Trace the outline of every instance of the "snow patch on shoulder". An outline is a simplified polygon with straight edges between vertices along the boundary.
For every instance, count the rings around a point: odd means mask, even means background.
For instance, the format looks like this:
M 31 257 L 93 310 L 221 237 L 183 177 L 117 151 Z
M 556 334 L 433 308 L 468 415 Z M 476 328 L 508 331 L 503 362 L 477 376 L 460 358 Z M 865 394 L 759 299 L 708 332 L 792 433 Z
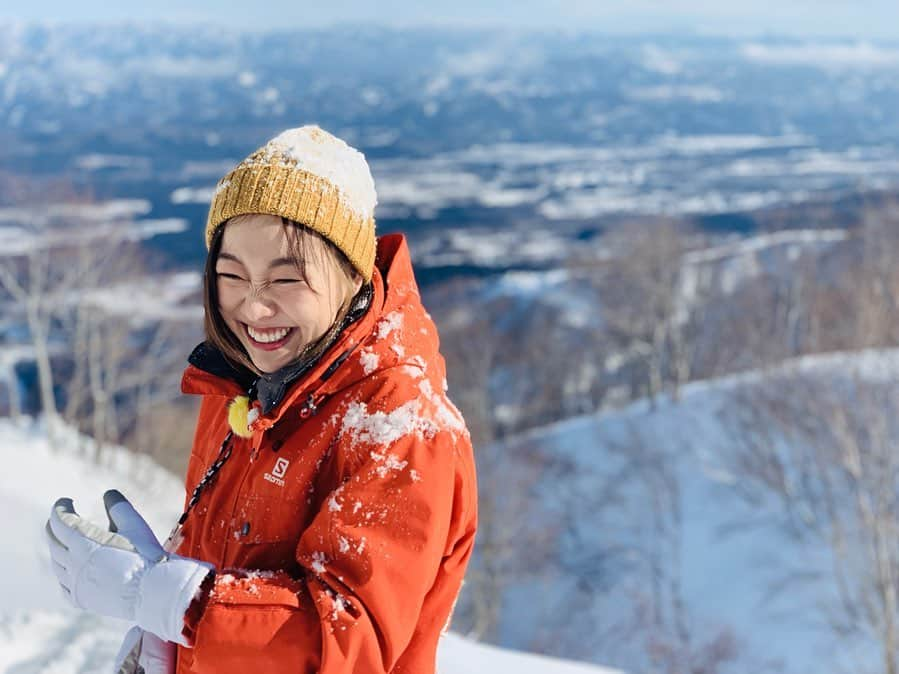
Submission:
M 377 466 L 376 471 L 381 478 L 385 477 L 392 471 L 399 472 L 406 468 L 409 462 L 399 459 L 396 455 L 391 453 L 383 454 L 372 451 L 370 454 L 371 458 L 380 464 Z
M 360 354 L 360 363 L 362 366 L 364 375 L 369 375 L 377 369 L 379 365 L 379 357 L 372 349 L 368 348 L 362 350 Z
M 414 433 L 426 437 L 432 437 L 437 431 L 436 424 L 420 415 L 421 405 L 418 400 L 412 400 L 387 413 L 380 411 L 369 413 L 366 403 L 360 402 L 351 403 L 344 416 L 340 436 L 350 435 L 354 441 L 374 444 L 380 446 L 387 446 L 402 438 Z
M 436 420 L 441 427 L 462 433 L 466 428 L 465 423 L 460 411 L 455 406 L 445 395 L 440 395 L 435 393 L 431 384 L 427 379 L 422 379 L 419 384 L 419 388 L 423 397 L 431 403 L 434 407 L 434 415 Z
M 401 329 L 403 322 L 403 314 L 397 310 L 387 315 L 378 323 L 377 338 L 380 339 L 384 339 L 389 336 L 393 331 Z

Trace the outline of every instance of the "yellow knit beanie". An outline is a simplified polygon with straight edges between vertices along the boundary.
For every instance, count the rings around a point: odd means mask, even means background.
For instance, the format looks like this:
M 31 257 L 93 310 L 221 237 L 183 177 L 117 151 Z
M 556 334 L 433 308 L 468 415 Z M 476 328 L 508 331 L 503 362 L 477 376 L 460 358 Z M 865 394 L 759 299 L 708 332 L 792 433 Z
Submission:
M 246 214 L 266 214 L 288 218 L 316 231 L 342 251 L 367 282 L 373 274 L 376 245 L 374 211 L 377 201 L 373 178 L 363 154 L 317 126 L 308 125 L 285 131 L 271 140 L 240 163 L 218 183 L 210 208 L 205 234 L 207 249 L 219 225 L 233 217 Z

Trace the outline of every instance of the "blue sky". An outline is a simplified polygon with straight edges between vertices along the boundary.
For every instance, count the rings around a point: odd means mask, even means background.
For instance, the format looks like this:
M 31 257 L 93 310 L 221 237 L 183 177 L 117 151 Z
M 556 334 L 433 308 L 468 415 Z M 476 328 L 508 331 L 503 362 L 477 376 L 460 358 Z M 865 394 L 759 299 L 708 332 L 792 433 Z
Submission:
M 344 22 L 374 22 L 397 26 L 441 24 L 485 26 L 544 27 L 622 32 L 666 31 L 736 34 L 839 35 L 860 39 L 899 40 L 899 0 L 719 0 L 711 2 L 700 0 L 508 0 L 501 2 L 486 0 L 332 0 L 318 4 L 293 0 L 271 0 L 253 3 L 230 0 L 145 0 L 139 3 L 111 3 L 107 0 L 0 0 L 0 19 L 116 22 L 129 19 L 140 21 L 215 22 L 234 27 L 264 28 L 309 27 Z

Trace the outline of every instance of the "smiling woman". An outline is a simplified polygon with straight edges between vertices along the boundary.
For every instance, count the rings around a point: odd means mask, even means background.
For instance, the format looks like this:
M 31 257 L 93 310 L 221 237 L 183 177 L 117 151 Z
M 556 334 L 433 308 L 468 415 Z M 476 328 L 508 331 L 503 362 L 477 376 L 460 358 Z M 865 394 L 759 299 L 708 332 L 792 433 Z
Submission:
M 206 327 L 211 341 L 235 362 L 258 373 L 271 373 L 299 358 L 314 353 L 330 327 L 344 317 L 364 281 L 341 251 L 317 233 L 289 220 L 270 215 L 252 214 L 234 217 L 214 235 L 207 260 L 205 293 Z
M 446 395 L 445 364 L 439 353 L 436 328 L 421 303 L 404 236 L 375 237 L 373 181 L 363 155 L 317 127 L 303 127 L 282 133 L 243 161 L 218 183 L 205 232 L 209 251 L 204 282 L 207 339 L 190 355 L 181 390 L 203 397 L 188 469 L 186 508 L 164 548 L 124 496 L 112 490 L 104 498 L 112 525 L 109 531 L 81 519 L 70 499 L 59 499 L 52 509 L 47 531 L 55 573 L 75 606 L 137 623 L 121 647 L 118 674 L 244 674 L 250 668 L 268 673 L 433 673 L 439 636 L 448 623 L 473 546 L 477 515 L 473 453 L 465 423 Z

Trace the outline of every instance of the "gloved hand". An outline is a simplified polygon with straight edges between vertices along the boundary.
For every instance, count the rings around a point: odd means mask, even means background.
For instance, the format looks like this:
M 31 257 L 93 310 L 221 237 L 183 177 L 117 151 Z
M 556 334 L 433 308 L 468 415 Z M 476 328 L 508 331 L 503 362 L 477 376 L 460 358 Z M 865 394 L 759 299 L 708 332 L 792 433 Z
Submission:
M 193 559 L 167 554 L 159 543 L 149 526 L 119 491 L 111 490 L 104 494 L 104 502 L 111 526 L 106 530 L 82 518 L 76 513 L 71 499 L 61 497 L 53 506 L 46 530 L 54 571 L 67 597 L 75 606 L 102 615 L 129 620 L 166 641 L 190 645 L 182 634 L 184 615 L 207 575 L 213 571 L 211 565 Z
M 174 643 L 161 640 L 150 632 L 145 632 L 135 625 L 125 636 L 115 661 L 113 674 L 175 674 L 175 656 L 176 647 Z

